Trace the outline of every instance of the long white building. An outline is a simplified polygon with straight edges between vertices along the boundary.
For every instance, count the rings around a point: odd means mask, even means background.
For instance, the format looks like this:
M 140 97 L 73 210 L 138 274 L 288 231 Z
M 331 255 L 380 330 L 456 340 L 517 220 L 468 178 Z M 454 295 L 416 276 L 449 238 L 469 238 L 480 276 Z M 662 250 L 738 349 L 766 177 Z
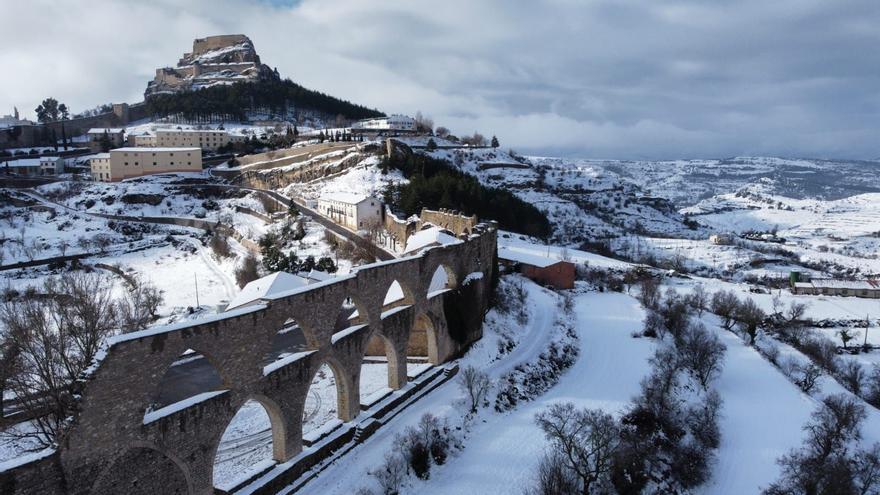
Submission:
M 381 223 L 382 202 L 371 196 L 347 193 L 332 193 L 321 197 L 317 202 L 317 209 L 319 213 L 329 218 L 336 223 L 353 230 L 367 229 Z
M 416 131 L 416 121 L 411 117 L 403 115 L 392 115 L 390 116 L 362 120 L 352 125 L 353 129 L 385 131 L 393 131 L 412 132 Z

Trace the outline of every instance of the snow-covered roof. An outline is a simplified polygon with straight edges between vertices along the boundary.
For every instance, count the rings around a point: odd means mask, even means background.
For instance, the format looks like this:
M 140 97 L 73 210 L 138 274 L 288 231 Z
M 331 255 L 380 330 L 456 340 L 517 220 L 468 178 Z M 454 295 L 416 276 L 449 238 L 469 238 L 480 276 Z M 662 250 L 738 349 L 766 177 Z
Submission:
M 828 279 L 814 279 L 810 282 L 813 287 L 819 288 L 861 290 L 873 290 L 880 289 L 880 282 L 873 280 L 850 280 Z
M 121 133 L 125 131 L 125 128 L 91 128 L 86 132 L 89 134 L 104 134 L 105 132 L 109 134 Z
M 110 157 L 110 153 L 98 153 L 93 155 L 88 158 L 92 159 L 109 159 Z
M 282 292 L 289 291 L 307 285 L 308 281 L 302 277 L 285 272 L 277 272 L 253 281 L 247 284 L 229 304 L 225 310 L 228 311 L 269 296 Z
M 154 132 L 159 133 L 159 132 L 166 133 L 225 133 L 225 130 L 215 130 L 207 129 L 209 130 L 199 129 L 158 129 Z
M 11 167 L 39 167 L 41 163 L 39 158 L 27 158 L 25 159 L 14 160 L 4 161 Z
M 404 252 L 411 253 L 422 249 L 429 246 L 458 244 L 463 241 L 457 238 L 446 230 L 439 227 L 431 227 L 415 233 L 408 238 Z
M 319 200 L 328 201 L 334 201 L 349 204 L 356 205 L 370 198 L 369 196 L 362 194 L 337 192 L 335 193 L 328 193 L 323 195 Z
M 123 147 L 111 150 L 111 152 L 172 152 L 195 151 L 201 151 L 201 148 L 195 147 Z
M 334 278 L 334 275 L 323 271 L 312 269 L 305 277 L 310 280 L 321 281 L 330 280 L 328 279 Z
M 498 247 L 498 255 L 499 259 L 525 264 L 542 268 L 548 267 L 556 264 L 562 262 L 562 260 L 516 251 L 503 247 Z

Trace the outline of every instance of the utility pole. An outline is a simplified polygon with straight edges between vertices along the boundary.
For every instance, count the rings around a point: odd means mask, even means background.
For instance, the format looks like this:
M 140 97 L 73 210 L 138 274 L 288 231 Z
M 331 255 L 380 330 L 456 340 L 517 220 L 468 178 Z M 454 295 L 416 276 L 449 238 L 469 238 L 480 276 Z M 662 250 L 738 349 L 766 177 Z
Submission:
M 200 307 L 198 289 L 197 276 L 195 272 L 194 271 L 195 291 L 196 302 L 196 306 L 197 310 Z
M 863 347 L 867 348 L 868 326 L 869 327 L 870 322 L 869 315 L 870 314 L 866 315 L 866 323 L 864 341 Z

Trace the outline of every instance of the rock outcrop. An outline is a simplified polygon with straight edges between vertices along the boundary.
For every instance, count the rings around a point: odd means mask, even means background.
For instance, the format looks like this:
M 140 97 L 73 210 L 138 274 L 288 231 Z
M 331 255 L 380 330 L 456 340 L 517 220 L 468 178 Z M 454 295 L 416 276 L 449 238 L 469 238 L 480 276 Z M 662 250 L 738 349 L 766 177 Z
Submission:
M 222 35 L 195 39 L 192 52 L 184 54 L 175 67 L 157 68 L 155 79 L 149 82 L 145 94 L 145 98 L 162 93 L 173 93 L 188 90 L 194 90 L 221 84 L 232 84 L 236 82 L 250 82 L 265 78 L 275 77 L 273 71 L 262 63 L 254 48 L 253 43 L 246 35 Z

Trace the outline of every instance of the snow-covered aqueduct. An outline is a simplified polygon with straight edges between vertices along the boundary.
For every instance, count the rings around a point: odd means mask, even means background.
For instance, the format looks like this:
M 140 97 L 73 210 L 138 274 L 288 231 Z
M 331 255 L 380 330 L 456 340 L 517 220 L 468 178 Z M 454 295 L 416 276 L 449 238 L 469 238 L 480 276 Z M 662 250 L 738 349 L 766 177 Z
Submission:
M 352 273 L 262 299 L 256 304 L 200 320 L 116 336 L 82 382 L 78 409 L 56 450 L 34 455 L 0 473 L 0 491 L 10 494 L 85 493 L 105 494 L 132 493 L 214 493 L 213 464 L 222 435 L 238 410 L 248 401 L 256 401 L 266 409 L 271 423 L 272 462 L 250 481 L 262 487 L 257 492 L 272 493 L 295 480 L 333 452 L 373 432 L 381 423 L 368 416 L 375 409 L 362 406 L 358 393 L 362 366 L 368 348 L 384 347 L 388 365 L 388 387 L 405 400 L 408 387 L 407 355 L 412 333 L 424 336 L 428 361 L 436 366 L 450 360 L 482 336 L 481 322 L 488 305 L 495 262 L 496 230 L 493 225 L 479 224 L 472 233 L 456 232 L 463 242 L 433 247 L 415 256 L 361 266 Z M 169 367 L 195 352 L 207 359 L 220 376 L 220 387 L 156 409 L 152 401 Z M 324 364 L 331 368 L 337 384 L 338 425 L 319 442 L 303 437 L 303 414 L 311 381 Z M 305 339 L 304 350 L 270 357 L 277 333 L 295 323 Z M 395 282 L 402 290 L 402 296 L 391 302 L 384 296 Z M 439 269 L 445 270 L 445 289 L 431 285 Z M 340 308 L 348 309 L 340 319 Z

